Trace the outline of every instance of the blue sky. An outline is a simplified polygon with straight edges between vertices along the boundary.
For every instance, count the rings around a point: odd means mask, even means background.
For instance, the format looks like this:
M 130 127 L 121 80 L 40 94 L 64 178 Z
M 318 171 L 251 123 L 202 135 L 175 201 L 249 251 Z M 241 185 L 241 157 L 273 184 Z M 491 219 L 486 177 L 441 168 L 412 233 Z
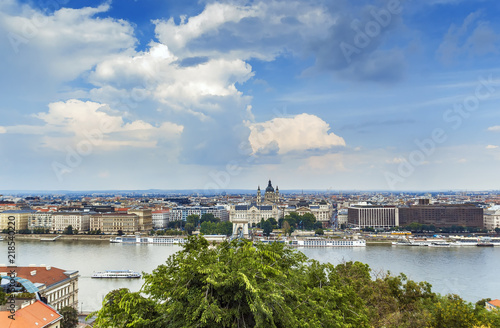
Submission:
M 498 190 L 500 178 L 500 60 L 500 4 L 496 1 L 429 0 L 425 1 L 274 1 L 158 1 L 152 0 L 92 1 L 63 0 L 45 1 L 4 0 L 0 5 L 0 54 L 2 99 L 0 109 L 0 189 L 26 190 L 147 189 L 253 189 L 270 179 L 282 189 L 367 190 Z

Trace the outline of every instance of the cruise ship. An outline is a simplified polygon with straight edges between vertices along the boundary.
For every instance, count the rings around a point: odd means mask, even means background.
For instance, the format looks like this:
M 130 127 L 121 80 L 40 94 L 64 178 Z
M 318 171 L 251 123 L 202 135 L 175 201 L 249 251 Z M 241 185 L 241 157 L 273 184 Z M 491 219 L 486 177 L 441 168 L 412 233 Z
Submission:
M 298 239 L 290 241 L 290 246 L 299 247 L 366 247 L 366 241 L 362 239 L 334 239 L 312 238 L 307 238 L 302 240 Z
M 107 270 L 103 272 L 97 272 L 93 273 L 91 277 L 94 278 L 141 278 L 141 274 L 137 272 L 135 272 L 131 270 Z
M 148 237 L 142 236 L 128 235 L 120 236 L 110 239 L 110 243 L 127 243 L 150 244 L 180 244 L 184 243 L 186 239 L 181 237 L 175 236 L 154 236 Z

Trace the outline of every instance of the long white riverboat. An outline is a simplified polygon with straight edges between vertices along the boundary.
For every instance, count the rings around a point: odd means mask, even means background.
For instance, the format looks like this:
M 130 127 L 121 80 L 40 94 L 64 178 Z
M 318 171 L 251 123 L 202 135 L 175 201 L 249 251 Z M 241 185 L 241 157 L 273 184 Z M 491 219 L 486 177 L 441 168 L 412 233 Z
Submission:
M 128 279 L 141 278 L 141 274 L 137 272 L 135 272 L 131 270 L 105 270 L 107 271 L 99 272 L 94 272 L 91 277 L 94 278 L 124 278 Z
M 172 244 L 170 245 L 177 244 L 183 244 L 186 240 L 185 238 L 174 236 L 154 236 L 148 237 L 142 236 L 126 235 L 124 236 L 120 236 L 110 239 L 110 243 L 127 243 L 150 244 Z
M 305 239 L 298 239 L 290 241 L 290 246 L 299 247 L 366 247 L 366 241 L 362 239 L 334 239 L 312 238 L 307 238 Z

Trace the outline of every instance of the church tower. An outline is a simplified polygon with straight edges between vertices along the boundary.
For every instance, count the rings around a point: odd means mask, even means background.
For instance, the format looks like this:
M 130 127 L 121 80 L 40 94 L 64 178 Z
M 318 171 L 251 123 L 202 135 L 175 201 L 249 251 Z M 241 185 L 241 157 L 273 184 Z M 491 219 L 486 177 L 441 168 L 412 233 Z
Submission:
M 260 186 L 258 186 L 257 193 L 257 195 L 256 204 L 259 205 L 261 204 L 261 193 Z
M 275 203 L 278 203 L 280 198 L 279 197 L 279 191 L 278 186 L 276 186 L 275 199 Z

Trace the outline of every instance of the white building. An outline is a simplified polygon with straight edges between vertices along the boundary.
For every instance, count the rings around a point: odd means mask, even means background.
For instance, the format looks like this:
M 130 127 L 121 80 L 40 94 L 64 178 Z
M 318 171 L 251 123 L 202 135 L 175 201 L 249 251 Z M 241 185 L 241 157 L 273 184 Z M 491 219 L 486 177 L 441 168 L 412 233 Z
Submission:
M 266 220 L 273 217 L 277 221 L 282 217 L 282 213 L 276 204 L 270 205 L 258 205 L 254 203 L 253 204 L 243 205 L 231 205 L 230 211 L 229 213 L 230 221 L 233 222 L 236 220 L 246 219 L 249 223 L 251 225 L 259 223 L 262 219 Z
M 327 227 L 330 225 L 333 217 L 333 206 L 325 201 L 324 200 L 317 203 L 309 203 L 305 201 L 300 201 L 294 205 L 286 205 L 284 212 L 285 216 L 293 212 L 300 214 L 298 215 L 303 215 L 309 213 L 313 214 L 318 222 L 322 222 L 323 226 Z
M 152 211 L 152 220 L 153 228 L 156 229 L 162 229 L 167 227 L 167 224 L 169 220 L 170 215 L 169 210 L 158 210 L 156 211 Z
M 496 205 L 484 211 L 483 217 L 484 227 L 485 228 L 489 230 L 493 230 L 497 228 L 500 228 L 500 205 Z
M 88 231 L 90 228 L 90 216 L 95 212 L 81 212 L 76 211 L 72 212 L 56 212 L 52 214 L 53 224 L 52 231 L 63 232 L 65 228 L 71 225 L 73 230 L 84 231 Z
M 399 213 L 398 208 L 391 206 L 355 206 L 348 208 L 348 224 L 355 227 L 362 228 L 372 227 L 375 228 L 389 228 L 399 226 Z
M 210 207 L 204 206 L 181 206 L 170 209 L 170 216 L 169 221 L 177 221 L 181 220 L 186 221 L 186 218 L 190 215 L 197 215 L 201 217 L 204 214 L 209 213 L 213 214 L 217 218 L 218 218 L 222 221 L 229 221 L 229 215 L 227 209 L 221 205 L 211 206 Z
M 54 212 L 47 209 L 42 209 L 30 214 L 28 220 L 28 227 L 30 230 L 37 229 L 47 229 L 52 230 L 53 222 L 52 215 Z

